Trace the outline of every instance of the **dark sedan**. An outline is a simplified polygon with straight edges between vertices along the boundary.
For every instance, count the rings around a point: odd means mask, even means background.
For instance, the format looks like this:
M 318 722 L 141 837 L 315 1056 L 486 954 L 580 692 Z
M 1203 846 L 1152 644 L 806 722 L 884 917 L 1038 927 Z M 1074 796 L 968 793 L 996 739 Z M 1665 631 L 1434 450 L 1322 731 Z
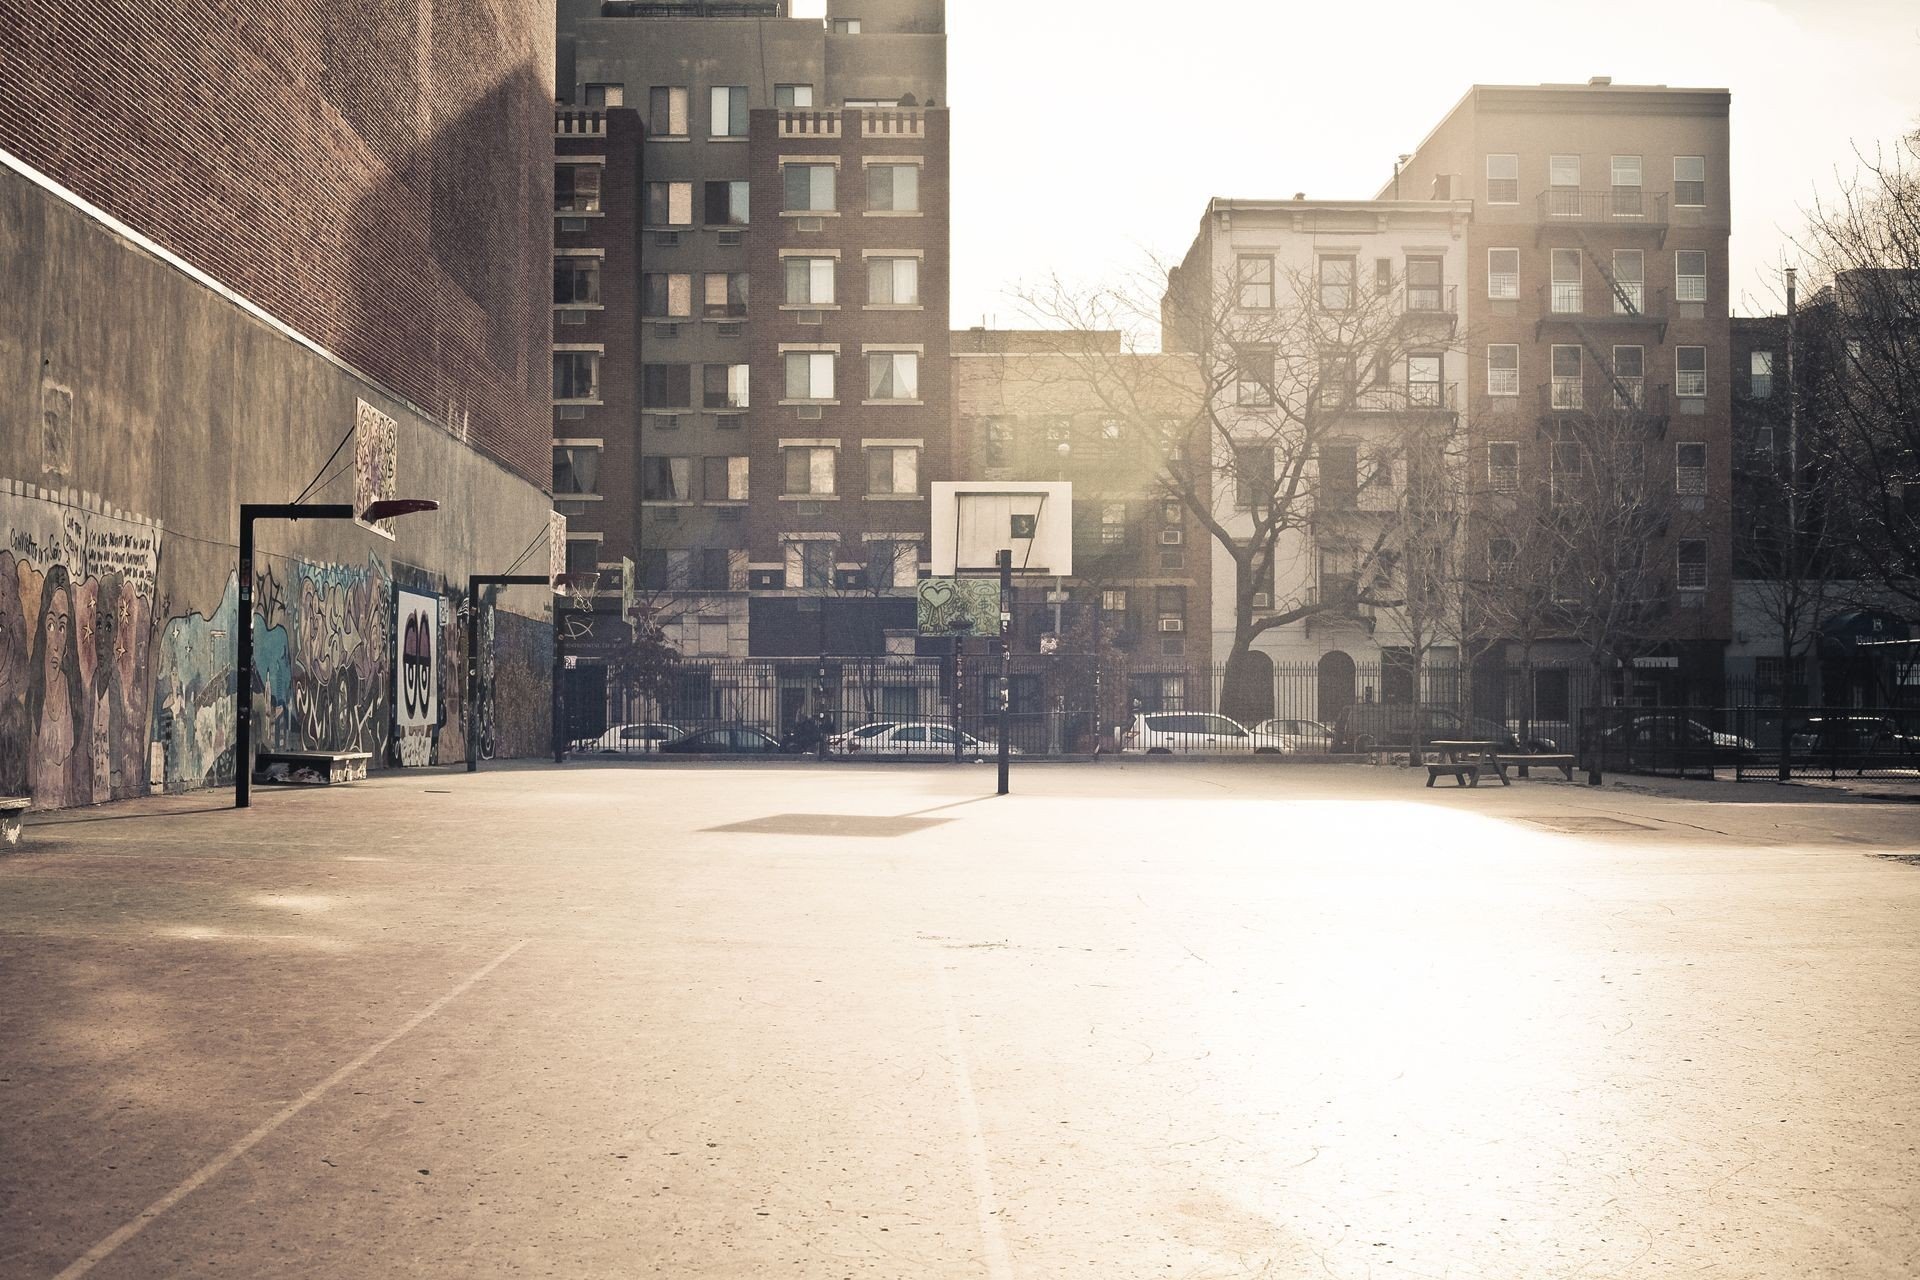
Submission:
M 781 750 L 778 741 L 759 729 L 746 726 L 723 726 L 698 731 L 672 742 L 661 744 L 656 750 L 663 754 L 736 755 L 778 754 Z

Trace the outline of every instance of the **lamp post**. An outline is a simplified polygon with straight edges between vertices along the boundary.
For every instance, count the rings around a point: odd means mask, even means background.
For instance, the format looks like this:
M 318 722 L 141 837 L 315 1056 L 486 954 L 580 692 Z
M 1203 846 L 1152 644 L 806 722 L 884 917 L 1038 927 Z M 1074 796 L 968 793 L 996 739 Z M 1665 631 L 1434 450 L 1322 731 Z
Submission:
M 251 695 L 254 662 L 253 597 L 254 523 L 258 520 L 350 520 L 358 517 L 369 523 L 415 513 L 439 510 L 439 503 L 425 499 L 378 500 L 360 513 L 350 504 L 241 504 L 240 515 L 238 582 L 239 594 L 236 676 L 235 808 L 249 808 L 252 766 Z

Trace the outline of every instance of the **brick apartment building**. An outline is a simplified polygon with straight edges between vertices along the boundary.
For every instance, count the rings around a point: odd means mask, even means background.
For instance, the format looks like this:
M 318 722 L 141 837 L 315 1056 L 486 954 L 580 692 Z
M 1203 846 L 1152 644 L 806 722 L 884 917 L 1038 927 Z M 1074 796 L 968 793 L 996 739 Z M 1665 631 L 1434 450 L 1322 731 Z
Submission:
M 793 19 L 785 3 L 566 3 L 560 9 L 561 119 L 582 118 L 605 138 L 559 135 L 557 208 L 554 448 L 556 501 L 569 515 L 574 564 L 601 570 L 603 593 L 626 558 L 637 564 L 636 588 L 686 655 L 746 657 L 817 651 L 821 638 L 815 600 L 831 597 L 831 647 L 844 652 L 879 652 L 887 629 L 913 626 L 911 587 L 924 552 L 928 484 L 948 476 L 948 244 L 944 5 L 937 0 L 828 5 L 826 21 Z M 604 601 L 596 641 L 617 637 Z M 598 261 L 598 302 L 581 282 Z

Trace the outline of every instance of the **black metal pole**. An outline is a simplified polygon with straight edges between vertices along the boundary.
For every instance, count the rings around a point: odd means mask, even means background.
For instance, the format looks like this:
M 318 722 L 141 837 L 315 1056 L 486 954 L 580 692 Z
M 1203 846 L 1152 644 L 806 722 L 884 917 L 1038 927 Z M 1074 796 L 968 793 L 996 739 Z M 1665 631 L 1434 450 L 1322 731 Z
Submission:
M 250 808 L 251 752 L 251 690 L 254 653 L 252 618 L 254 537 L 254 513 L 243 504 L 240 518 L 238 584 L 239 603 L 236 618 L 238 654 L 236 666 L 235 808 Z
M 554 603 L 554 652 L 551 685 L 552 745 L 555 764 L 564 764 L 567 742 L 565 716 L 565 625 L 562 619 L 562 599 L 556 596 Z
M 1010 549 L 1002 549 L 997 553 L 1000 581 L 1000 617 L 1002 672 L 1000 692 L 998 760 L 998 794 L 1004 796 L 1010 792 L 1010 702 L 1012 615 L 1012 553 Z

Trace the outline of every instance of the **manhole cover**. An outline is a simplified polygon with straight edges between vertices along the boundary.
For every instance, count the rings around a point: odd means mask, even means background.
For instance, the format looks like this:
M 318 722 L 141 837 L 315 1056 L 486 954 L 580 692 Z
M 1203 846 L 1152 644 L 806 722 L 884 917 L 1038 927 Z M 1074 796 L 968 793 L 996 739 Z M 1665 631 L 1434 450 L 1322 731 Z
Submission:
M 1520 820 L 1558 832 L 1572 834 L 1583 834 L 1628 831 L 1651 831 L 1656 829 L 1647 826 L 1609 817 L 1577 816 L 1523 816 Z
M 897 838 L 944 824 L 947 819 L 825 814 L 783 814 L 707 829 L 711 832 L 813 836 L 836 836 L 858 838 Z

